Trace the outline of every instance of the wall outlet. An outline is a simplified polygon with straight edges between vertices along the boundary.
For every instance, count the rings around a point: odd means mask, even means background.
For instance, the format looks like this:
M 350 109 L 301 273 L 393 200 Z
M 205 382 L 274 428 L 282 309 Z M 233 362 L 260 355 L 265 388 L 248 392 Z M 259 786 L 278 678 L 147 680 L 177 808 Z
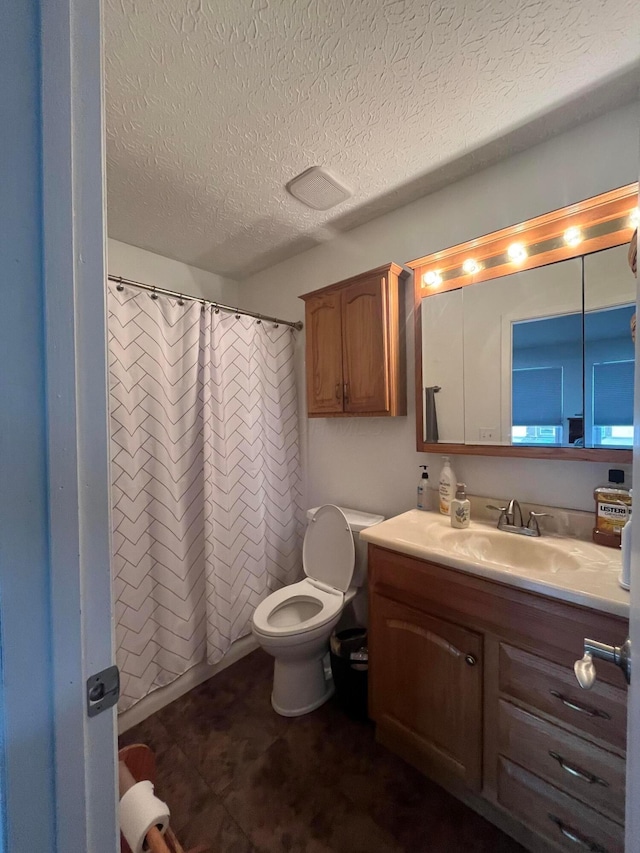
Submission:
M 480 428 L 479 435 L 480 441 L 487 442 L 498 442 L 498 428 Z

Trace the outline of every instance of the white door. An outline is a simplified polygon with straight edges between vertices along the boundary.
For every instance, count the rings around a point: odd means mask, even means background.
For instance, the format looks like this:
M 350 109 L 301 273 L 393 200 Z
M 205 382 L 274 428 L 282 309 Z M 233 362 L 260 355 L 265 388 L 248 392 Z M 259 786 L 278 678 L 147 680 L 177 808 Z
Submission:
M 106 373 L 100 0 L 22 0 L 2 5 L 0 32 L 0 173 L 0 277 L 2 304 L 0 319 L 0 767 L 1 851 L 19 852 L 112 853 L 117 849 L 114 710 L 89 718 L 86 697 L 86 678 L 113 663 L 110 563 L 109 482 Z
M 633 516 L 632 526 L 631 601 L 630 635 L 632 646 L 632 675 L 629 696 L 627 750 L 626 838 L 625 853 L 640 853 L 640 512 L 636 511 Z M 633 482 L 635 487 L 634 497 L 638 500 L 640 494 L 640 335 L 636 335 L 635 401 L 634 424 Z M 637 297 L 637 312 L 640 317 L 640 299 Z

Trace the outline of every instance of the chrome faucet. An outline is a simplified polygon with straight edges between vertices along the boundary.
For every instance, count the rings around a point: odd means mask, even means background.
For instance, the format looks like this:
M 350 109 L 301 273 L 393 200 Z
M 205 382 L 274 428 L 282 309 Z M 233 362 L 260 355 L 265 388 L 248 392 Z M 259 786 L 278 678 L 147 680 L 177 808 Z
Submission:
M 521 506 L 516 499 L 510 499 L 507 509 L 507 516 L 510 521 L 510 525 L 522 528 L 524 525 Z M 516 509 L 519 523 L 516 525 Z
M 550 513 L 530 511 L 526 527 L 524 523 L 521 506 L 517 500 L 511 499 L 506 507 L 499 507 L 492 505 L 487 505 L 488 509 L 494 510 L 500 513 L 497 525 L 498 530 L 533 537 L 539 537 L 542 535 L 538 521 L 539 518 L 546 517 L 552 517 Z

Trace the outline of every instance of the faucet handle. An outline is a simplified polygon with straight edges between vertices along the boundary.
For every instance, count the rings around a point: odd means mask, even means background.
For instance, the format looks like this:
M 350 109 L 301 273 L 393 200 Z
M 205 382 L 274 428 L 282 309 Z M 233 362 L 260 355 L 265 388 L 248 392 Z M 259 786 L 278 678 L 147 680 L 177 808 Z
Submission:
M 539 526 L 538 519 L 546 517 L 552 518 L 555 517 L 551 514 L 546 512 L 538 512 L 531 510 L 527 524 L 527 528 L 536 531 L 539 536 L 540 530 Z
M 498 520 L 498 529 L 503 529 L 503 527 L 509 524 L 508 507 L 500 507 L 493 505 L 486 505 L 486 508 L 496 511 L 500 513 Z

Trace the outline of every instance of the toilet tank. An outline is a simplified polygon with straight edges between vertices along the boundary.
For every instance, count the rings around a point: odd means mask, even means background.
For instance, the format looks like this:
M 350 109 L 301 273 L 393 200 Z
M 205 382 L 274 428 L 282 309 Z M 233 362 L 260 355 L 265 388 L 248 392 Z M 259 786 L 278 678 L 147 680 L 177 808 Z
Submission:
M 379 523 L 385 520 L 384 516 L 365 512 L 340 506 L 350 526 L 354 537 L 355 551 L 355 563 L 352 587 L 360 587 L 365 583 L 367 572 L 367 543 L 360 539 L 359 534 L 361 530 Z M 315 507 L 307 510 L 307 519 L 312 519 L 319 507 Z

